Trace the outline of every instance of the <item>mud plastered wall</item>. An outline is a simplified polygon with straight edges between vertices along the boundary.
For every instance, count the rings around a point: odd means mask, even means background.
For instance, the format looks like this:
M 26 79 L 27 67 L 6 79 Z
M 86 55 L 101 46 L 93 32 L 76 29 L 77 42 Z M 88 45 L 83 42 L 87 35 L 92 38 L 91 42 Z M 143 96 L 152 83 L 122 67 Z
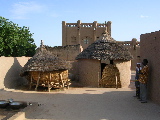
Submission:
M 57 46 L 53 47 L 45 46 L 46 50 L 49 51 L 54 55 L 55 55 L 61 59 L 69 61 L 74 61 L 76 56 L 81 52 L 82 52 L 83 49 L 81 45 L 79 44 L 75 45 L 71 45 L 61 46 Z M 35 51 L 38 52 L 40 49 L 39 48 Z
M 83 49 L 87 48 L 87 46 L 97 40 L 102 34 L 106 29 L 107 31 L 111 36 L 111 21 L 110 21 L 103 23 L 97 23 L 97 21 L 95 21 L 92 23 L 81 23 L 80 19 L 79 21 L 78 19 L 77 23 L 67 23 L 64 21 L 62 21 L 62 44 L 63 46 L 67 45 L 71 45 L 80 44 L 82 45 Z
M 20 71 L 22 68 L 26 63 L 30 57 L 2 57 L 4 56 L 0 57 L 0 67 L 1 65 L 0 70 L 0 89 L 5 88 L 10 88 L 14 89 L 18 87 L 27 83 L 26 79 L 19 76 Z
M 131 61 L 122 61 L 118 60 L 113 62 L 117 65 L 116 66 L 118 69 L 120 73 L 120 79 L 122 88 L 128 87 L 130 85 L 131 75 Z
M 100 78 L 98 78 L 101 73 L 100 72 L 100 62 L 99 60 L 85 59 L 79 59 L 78 62 L 78 67 L 79 67 L 78 71 L 78 75 L 79 81 L 83 86 L 90 87 L 98 87 L 98 79 Z
M 145 34 L 141 34 L 140 38 L 141 48 L 140 52 L 141 58 L 141 62 L 144 59 L 148 59 L 149 72 L 148 91 L 148 95 L 149 99 L 150 99 L 156 103 L 160 104 L 160 89 L 159 85 L 160 81 L 159 77 L 160 73 L 160 48 L 159 50 L 160 46 L 160 31 L 158 31 L 154 32 Z

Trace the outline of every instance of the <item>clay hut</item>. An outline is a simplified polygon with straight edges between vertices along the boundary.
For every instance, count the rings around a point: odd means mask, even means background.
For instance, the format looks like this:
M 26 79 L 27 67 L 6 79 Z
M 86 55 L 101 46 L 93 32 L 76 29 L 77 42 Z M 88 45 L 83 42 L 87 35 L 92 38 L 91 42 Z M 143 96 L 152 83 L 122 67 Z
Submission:
M 41 44 L 40 50 L 31 58 L 28 61 L 24 66 L 21 71 L 20 76 L 25 77 L 26 77 L 29 82 L 30 89 L 33 86 L 35 86 L 35 89 L 36 91 L 38 86 L 48 87 L 49 92 L 51 88 L 62 88 L 66 87 L 68 88 L 70 84 L 70 80 L 68 78 L 68 68 L 69 70 L 71 66 L 70 63 L 64 60 L 60 59 L 56 56 L 53 55 L 53 54 L 46 50 L 44 46 L 42 45 Z
M 105 32 L 106 33 L 103 33 L 101 38 L 90 45 L 79 54 L 76 58 L 77 61 L 78 59 L 78 64 L 79 68 L 77 72 L 78 77 L 79 79 L 78 80 L 83 86 L 90 87 L 104 87 L 113 88 L 128 87 L 129 83 L 130 85 L 131 69 L 130 71 L 131 63 L 131 59 L 133 59 L 133 58 L 129 51 L 122 45 L 117 44 L 115 40 L 109 35 Z

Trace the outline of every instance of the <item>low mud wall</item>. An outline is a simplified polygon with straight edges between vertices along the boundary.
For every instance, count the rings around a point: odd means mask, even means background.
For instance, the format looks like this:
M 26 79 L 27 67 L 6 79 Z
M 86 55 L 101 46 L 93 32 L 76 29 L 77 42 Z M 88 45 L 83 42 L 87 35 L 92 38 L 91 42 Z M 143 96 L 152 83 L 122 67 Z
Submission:
M 18 57 L 2 57 L 4 56 L 0 57 L 0 67 L 1 65 L 0 70 L 0 89 L 6 88 L 10 88 L 14 89 L 18 87 L 27 83 L 27 80 L 26 79 L 19 76 L 19 74 L 22 68 L 26 63 L 30 57 L 24 57 L 26 56 Z

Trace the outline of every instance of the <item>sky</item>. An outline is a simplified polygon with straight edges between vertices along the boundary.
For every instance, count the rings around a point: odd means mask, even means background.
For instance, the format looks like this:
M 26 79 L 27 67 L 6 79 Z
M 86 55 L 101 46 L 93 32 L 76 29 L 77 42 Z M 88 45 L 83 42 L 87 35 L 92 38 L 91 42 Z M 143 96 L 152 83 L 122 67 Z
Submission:
M 118 41 L 131 41 L 133 37 L 140 41 L 140 35 L 142 34 L 154 32 L 160 30 L 160 0 L 0 0 L 0 16 L 4 17 L 15 23 L 20 27 L 24 26 L 29 27 L 30 33 L 34 33 L 33 36 L 36 45 L 38 48 L 42 39 L 44 44 L 50 46 L 62 46 L 62 21 L 66 21 L 66 23 L 77 23 L 78 20 L 81 20 L 82 23 L 93 23 L 95 20 L 99 23 L 104 23 L 108 21 L 112 21 L 111 29 L 111 33 L 113 38 Z

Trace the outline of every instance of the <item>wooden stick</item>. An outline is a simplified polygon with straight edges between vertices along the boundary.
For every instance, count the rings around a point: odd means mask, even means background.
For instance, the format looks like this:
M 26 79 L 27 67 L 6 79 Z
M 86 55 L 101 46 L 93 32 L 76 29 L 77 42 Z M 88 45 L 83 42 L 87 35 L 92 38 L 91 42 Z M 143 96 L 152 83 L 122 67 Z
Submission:
M 40 71 L 38 75 L 37 85 L 36 86 L 35 90 L 36 92 L 39 84 L 40 76 Z
M 50 92 L 50 85 L 51 77 L 51 73 L 49 73 L 49 77 L 48 84 L 48 92 Z
M 117 76 L 115 74 L 116 80 L 116 89 L 118 89 L 118 85 Z
M 99 76 L 99 71 L 98 74 L 98 89 L 99 87 L 99 79 L 100 81 Z
M 60 74 L 60 80 L 62 83 L 63 88 L 64 87 L 64 83 L 62 79 L 62 74 L 60 72 L 59 76 Z
M 31 73 L 31 79 L 29 89 L 30 90 L 32 86 L 32 71 Z

